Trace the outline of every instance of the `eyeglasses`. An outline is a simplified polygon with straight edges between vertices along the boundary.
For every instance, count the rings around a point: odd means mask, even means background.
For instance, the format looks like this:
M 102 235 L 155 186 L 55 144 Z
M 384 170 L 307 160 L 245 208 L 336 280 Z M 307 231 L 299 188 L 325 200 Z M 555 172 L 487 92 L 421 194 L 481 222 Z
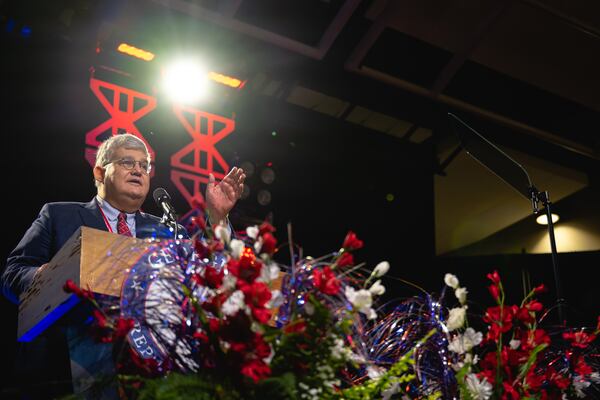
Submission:
M 146 161 L 137 161 L 132 159 L 126 158 L 122 158 L 122 159 L 110 161 L 104 164 L 104 166 L 109 165 L 107 164 L 115 163 L 123 167 L 127 170 L 133 170 L 137 164 L 142 172 L 149 175 L 151 169 L 151 165 Z

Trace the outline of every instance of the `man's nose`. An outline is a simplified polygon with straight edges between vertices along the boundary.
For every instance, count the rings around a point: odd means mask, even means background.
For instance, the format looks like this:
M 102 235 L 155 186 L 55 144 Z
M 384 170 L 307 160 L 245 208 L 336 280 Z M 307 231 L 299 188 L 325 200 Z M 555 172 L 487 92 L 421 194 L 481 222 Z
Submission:
M 142 175 L 144 171 L 139 163 L 135 163 L 134 166 L 135 167 L 131 170 L 133 174 Z

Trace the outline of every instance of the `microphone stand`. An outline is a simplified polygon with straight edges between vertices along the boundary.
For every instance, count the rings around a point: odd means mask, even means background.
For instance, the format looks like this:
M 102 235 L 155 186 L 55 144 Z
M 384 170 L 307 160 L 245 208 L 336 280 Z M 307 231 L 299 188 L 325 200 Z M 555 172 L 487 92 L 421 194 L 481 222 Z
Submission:
M 173 214 L 164 212 L 161 221 L 161 223 L 167 226 L 173 230 L 174 234 L 174 239 L 177 240 L 178 238 L 178 225 L 177 220 Z
M 476 160 L 513 188 L 525 198 L 531 201 L 534 214 L 539 214 L 539 203 L 541 202 L 545 209 L 548 221 L 548 231 L 550 242 L 557 302 L 558 316 L 561 324 L 566 324 L 566 313 L 564 309 L 565 300 L 563 296 L 560 281 L 557 250 L 551 213 L 551 202 L 547 191 L 538 191 L 533 184 L 526 170 L 503 151 L 472 128 L 452 113 L 447 113 L 450 129 L 456 134 L 463 148 Z
M 562 295 L 562 290 L 561 286 L 557 251 L 554 230 L 554 224 L 552 220 L 551 204 L 548 191 L 539 191 L 532 185 L 529 189 L 531 197 L 532 206 L 534 214 L 537 215 L 540 213 L 539 206 L 540 201 L 545 208 L 547 219 L 547 226 L 550 243 L 554 277 L 557 300 L 558 312 L 559 320 L 562 325 L 566 324 L 566 315 L 564 309 L 565 300 Z

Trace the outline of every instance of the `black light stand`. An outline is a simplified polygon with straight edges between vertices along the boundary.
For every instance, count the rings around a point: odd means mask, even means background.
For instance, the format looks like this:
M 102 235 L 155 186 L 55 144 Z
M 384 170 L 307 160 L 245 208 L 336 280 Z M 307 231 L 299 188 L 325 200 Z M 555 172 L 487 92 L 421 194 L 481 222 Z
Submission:
M 562 296 L 562 290 L 560 282 L 558 255 L 555 238 L 554 229 L 554 223 L 552 220 L 551 204 L 548 191 L 539 192 L 533 185 L 530 189 L 533 211 L 536 215 L 540 213 L 539 206 L 539 202 L 541 202 L 545 208 L 547 220 L 548 232 L 550 243 L 556 294 L 559 319 L 561 324 L 566 325 L 566 317 L 564 307 L 565 300 Z

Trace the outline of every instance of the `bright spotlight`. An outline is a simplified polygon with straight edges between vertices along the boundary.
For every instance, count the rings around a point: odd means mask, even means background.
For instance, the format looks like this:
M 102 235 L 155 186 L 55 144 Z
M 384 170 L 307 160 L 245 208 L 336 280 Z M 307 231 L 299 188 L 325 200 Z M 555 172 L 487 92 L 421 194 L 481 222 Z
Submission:
M 200 99 L 205 96 L 207 90 L 208 78 L 207 71 L 198 64 L 192 61 L 180 61 L 166 68 L 163 77 L 163 87 L 171 99 L 179 103 L 192 103 Z
M 548 225 L 548 221 L 547 216 L 546 214 L 541 214 L 536 218 L 536 222 L 541 225 Z M 551 216 L 552 218 L 552 222 L 555 223 L 559 220 L 559 216 L 556 214 L 552 213 Z

